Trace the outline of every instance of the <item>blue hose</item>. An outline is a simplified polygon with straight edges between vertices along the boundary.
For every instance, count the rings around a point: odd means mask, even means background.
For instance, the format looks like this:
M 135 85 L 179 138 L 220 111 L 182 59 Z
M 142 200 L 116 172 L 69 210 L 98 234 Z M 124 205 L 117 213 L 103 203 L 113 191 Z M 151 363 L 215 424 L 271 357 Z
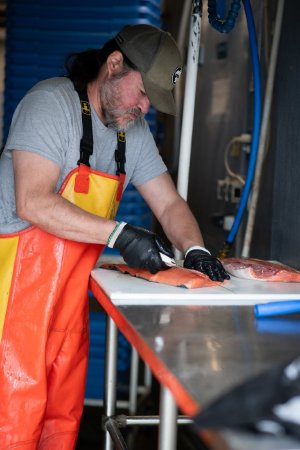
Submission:
M 233 28 L 239 12 L 240 6 L 240 0 L 232 0 L 230 8 L 226 19 L 221 19 L 218 14 L 218 9 L 217 5 L 216 0 L 208 0 L 208 17 L 210 25 L 214 28 L 221 33 L 229 33 Z M 219 4 L 219 10 L 220 6 L 225 7 L 225 3 Z
M 281 301 L 258 304 L 254 306 L 254 312 L 256 317 L 276 316 L 281 315 L 287 314 L 300 313 L 300 300 L 291 300 L 289 301 Z
M 253 123 L 252 138 L 248 169 L 247 174 L 238 209 L 231 229 L 226 240 L 225 244 L 230 245 L 233 243 L 241 223 L 247 204 L 255 171 L 259 142 L 261 122 L 261 86 L 260 65 L 257 46 L 257 42 L 254 21 L 250 1 L 248 0 L 243 0 L 243 3 L 247 21 L 250 46 L 253 75 L 254 95 L 254 102 Z

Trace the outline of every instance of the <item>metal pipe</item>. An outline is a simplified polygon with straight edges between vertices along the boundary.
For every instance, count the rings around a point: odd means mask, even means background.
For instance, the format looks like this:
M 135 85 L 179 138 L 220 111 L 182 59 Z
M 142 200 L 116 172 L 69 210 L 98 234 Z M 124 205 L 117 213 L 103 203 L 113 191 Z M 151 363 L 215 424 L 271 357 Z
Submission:
M 174 399 L 171 393 L 167 387 L 161 386 L 160 397 L 160 417 L 161 419 L 159 425 L 159 441 L 158 450 L 176 450 L 177 432 L 177 407 Z
M 139 359 L 137 351 L 132 346 L 131 353 L 131 362 L 130 377 L 129 398 L 129 412 L 130 414 L 134 414 L 136 413 L 137 405 L 138 383 L 138 371 Z
M 249 257 L 250 249 L 252 239 L 259 192 L 261 179 L 262 170 L 265 152 L 269 122 L 271 108 L 275 74 L 281 29 L 284 7 L 284 0 L 278 0 L 274 32 L 268 74 L 264 104 L 258 152 L 257 160 L 252 192 L 250 202 L 247 222 L 242 252 L 242 257 Z
M 104 404 L 104 413 L 107 419 L 115 414 L 116 400 L 116 390 L 117 368 L 117 328 L 115 324 L 111 318 L 107 315 L 106 328 L 106 355 L 107 355 L 105 367 L 105 381 Z M 113 450 L 113 444 L 109 433 L 106 429 L 105 438 L 105 450 Z
M 186 200 L 188 192 L 188 183 L 190 163 L 191 147 L 193 129 L 195 100 L 198 68 L 198 64 L 200 41 L 201 20 L 200 11 L 200 1 L 193 1 L 193 7 L 190 26 L 189 43 L 186 74 L 185 91 L 183 111 L 182 130 L 180 144 L 180 151 L 178 175 L 177 185 L 177 189 L 180 195 Z
M 169 170 L 171 174 L 176 173 L 178 166 L 179 154 L 180 132 L 181 119 L 182 97 L 183 88 L 181 83 L 176 83 L 174 90 L 174 95 L 176 111 L 176 115 L 174 119 L 174 133 L 173 148 L 172 159 Z M 181 19 L 177 39 L 177 43 L 180 53 L 183 58 L 185 51 L 185 45 L 186 37 L 191 11 L 191 0 L 185 0 L 182 10 Z
M 160 416 L 156 415 L 152 416 L 133 416 L 119 415 L 115 417 L 115 419 L 119 427 L 132 426 L 140 425 L 147 426 L 155 426 L 159 425 L 160 421 Z M 178 416 L 177 419 L 177 425 L 185 425 L 192 424 L 193 420 L 191 418 L 184 416 Z
M 193 0 L 193 5 L 190 26 L 189 42 L 187 63 L 183 112 L 179 156 L 179 162 L 177 184 L 177 190 L 183 199 L 187 200 L 191 151 L 194 117 L 194 114 L 196 91 L 198 68 L 199 51 L 200 45 L 201 21 L 201 2 L 199 1 Z M 175 250 L 175 258 L 180 259 L 182 255 L 178 250 Z
M 84 399 L 84 405 L 86 406 L 99 407 L 103 407 L 104 403 L 104 400 L 102 399 L 95 399 L 88 398 Z M 117 400 L 116 403 L 116 407 L 120 409 L 125 409 L 129 408 L 129 401 L 127 400 Z
M 145 387 L 149 390 L 151 388 L 152 382 L 152 374 L 149 365 L 145 363 L 144 370 L 144 381 Z

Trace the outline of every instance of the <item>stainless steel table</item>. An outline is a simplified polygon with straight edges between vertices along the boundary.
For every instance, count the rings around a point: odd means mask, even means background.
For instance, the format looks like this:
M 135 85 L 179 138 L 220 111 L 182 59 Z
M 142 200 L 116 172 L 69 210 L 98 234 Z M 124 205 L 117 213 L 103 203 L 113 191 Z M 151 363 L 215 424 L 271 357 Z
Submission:
M 284 362 L 299 355 L 300 333 L 287 331 L 281 326 L 280 330 L 276 328 L 276 319 L 272 319 L 266 328 L 266 319 L 254 320 L 253 305 L 260 302 L 300 299 L 300 285 L 295 283 L 271 283 L 234 279 L 218 287 L 195 289 L 190 290 L 151 283 L 112 271 L 103 269 L 94 269 L 91 276 L 91 290 L 108 314 L 107 357 L 105 406 L 107 418 L 115 415 L 116 363 L 116 335 L 118 327 L 148 365 L 162 386 L 161 405 L 161 418 L 159 438 L 159 449 L 172 450 L 176 448 L 176 432 L 177 406 L 186 416 L 192 416 L 216 398 L 238 384 L 279 362 Z M 233 448 L 234 439 L 226 432 L 221 437 L 212 433 L 205 433 L 204 437 L 214 449 Z M 294 442 L 285 440 L 284 449 L 296 448 Z M 106 450 L 112 449 L 112 443 L 107 433 Z M 277 441 L 272 444 L 272 450 L 284 447 Z M 271 448 L 265 446 L 266 440 L 261 440 L 258 449 Z

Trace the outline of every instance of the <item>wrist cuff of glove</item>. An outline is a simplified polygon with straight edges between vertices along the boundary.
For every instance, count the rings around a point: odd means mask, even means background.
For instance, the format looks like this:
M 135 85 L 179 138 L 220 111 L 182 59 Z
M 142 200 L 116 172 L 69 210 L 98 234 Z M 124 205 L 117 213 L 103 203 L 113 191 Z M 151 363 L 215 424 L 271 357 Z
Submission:
M 210 256 L 211 254 L 205 247 L 199 246 L 193 246 L 189 248 L 188 248 L 186 252 L 185 253 L 185 258 L 187 257 L 188 253 L 194 250 L 200 250 L 205 252 L 209 254 Z
M 127 224 L 126 222 L 120 221 L 115 227 L 112 232 L 109 236 L 107 241 L 107 245 L 109 248 L 113 248 L 115 243 L 117 239 L 121 233 L 123 229 Z

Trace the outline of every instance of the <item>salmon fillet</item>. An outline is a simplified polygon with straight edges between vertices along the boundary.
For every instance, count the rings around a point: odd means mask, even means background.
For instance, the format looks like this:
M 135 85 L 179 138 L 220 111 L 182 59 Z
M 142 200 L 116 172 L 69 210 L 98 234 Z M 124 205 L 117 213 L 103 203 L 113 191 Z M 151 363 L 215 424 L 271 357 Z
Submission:
M 300 282 L 300 271 L 283 264 L 252 258 L 225 258 L 221 260 L 225 269 L 229 274 L 239 278 L 248 279 L 252 279 L 264 281 L 279 282 Z
M 221 282 L 212 281 L 208 276 L 200 272 L 180 267 L 173 267 L 169 269 L 161 271 L 155 274 L 152 274 L 146 270 L 142 269 L 129 268 L 126 264 L 101 264 L 101 268 L 117 270 L 125 274 L 126 274 L 149 281 L 159 283 L 170 285 L 178 287 L 182 287 L 190 289 L 195 288 L 217 286 L 221 284 Z

